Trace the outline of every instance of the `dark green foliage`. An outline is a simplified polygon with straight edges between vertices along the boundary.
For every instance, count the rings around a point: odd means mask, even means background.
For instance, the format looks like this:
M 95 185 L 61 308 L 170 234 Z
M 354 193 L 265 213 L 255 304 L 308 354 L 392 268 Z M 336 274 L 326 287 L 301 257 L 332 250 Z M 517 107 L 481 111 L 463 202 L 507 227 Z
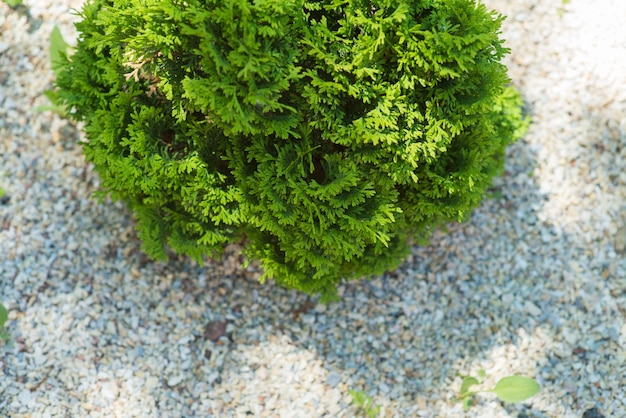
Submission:
M 261 260 L 266 276 L 290 287 L 332 298 L 340 278 L 356 278 L 396 267 L 405 255 L 410 238 L 424 239 L 442 222 L 462 219 L 481 199 L 493 176 L 502 168 L 505 146 L 524 132 L 519 95 L 509 87 L 506 69 L 499 61 L 507 51 L 498 36 L 502 18 L 470 0 L 97 0 L 86 3 L 78 29 L 81 33 L 75 53 L 65 61 L 56 81 L 70 117 L 85 122 L 85 153 L 101 175 L 104 193 L 125 200 L 136 213 L 139 233 L 147 253 L 158 258 L 165 257 L 163 243 L 200 261 L 203 256 L 218 254 L 227 243 L 245 239 L 248 258 Z

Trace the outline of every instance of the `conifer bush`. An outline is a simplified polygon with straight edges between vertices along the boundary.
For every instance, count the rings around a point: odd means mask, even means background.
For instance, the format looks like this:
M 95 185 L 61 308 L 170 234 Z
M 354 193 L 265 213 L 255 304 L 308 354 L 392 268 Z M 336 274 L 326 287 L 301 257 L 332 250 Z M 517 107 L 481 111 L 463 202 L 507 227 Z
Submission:
M 331 299 L 340 280 L 381 273 L 400 264 L 412 239 L 425 239 L 440 223 L 462 219 L 479 203 L 492 178 L 502 169 L 505 146 L 522 135 L 524 127 L 520 97 L 510 86 L 502 57 L 508 52 L 498 34 L 503 17 L 472 0 L 90 0 L 80 13 L 79 38 L 72 56 L 62 56 L 57 63 L 57 92 L 70 118 L 84 122 L 86 158 L 94 164 L 101 178 L 102 193 L 125 201 L 136 215 L 138 232 L 146 252 L 156 258 L 166 257 L 165 246 L 198 259 L 219 254 L 227 243 L 244 241 L 247 258 L 260 260 L 265 275 L 283 285 Z

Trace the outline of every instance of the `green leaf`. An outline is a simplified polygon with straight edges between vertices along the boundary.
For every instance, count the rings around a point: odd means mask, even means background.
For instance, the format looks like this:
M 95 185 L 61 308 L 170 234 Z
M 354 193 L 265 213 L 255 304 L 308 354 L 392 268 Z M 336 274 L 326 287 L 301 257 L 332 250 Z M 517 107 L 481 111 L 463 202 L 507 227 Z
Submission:
M 65 41 L 58 27 L 54 25 L 50 38 L 50 56 L 51 66 L 52 70 L 56 72 L 62 65 L 60 60 L 62 52 L 65 55 L 69 46 Z
M 461 386 L 460 392 L 460 396 L 462 396 L 468 393 L 470 387 L 476 385 L 480 383 L 478 379 L 475 378 L 470 376 L 466 376 L 463 380 Z
M 61 99 L 59 96 L 57 91 L 51 90 L 46 90 L 43 94 L 47 97 L 51 104 L 49 105 L 40 105 L 35 108 L 35 112 L 51 111 L 63 117 L 65 117 L 67 113 L 65 109 L 61 104 Z
M 472 397 L 468 397 L 464 399 L 462 405 L 463 405 L 463 409 L 464 411 L 468 411 L 473 405 L 473 399 Z
M 533 379 L 521 376 L 510 376 L 502 378 L 498 381 L 492 392 L 496 394 L 502 401 L 511 403 L 523 401 L 537 394 L 541 388 L 538 382 Z
M 57 114 L 62 117 L 66 117 L 66 112 L 64 107 L 53 105 L 40 105 L 35 108 L 34 111 L 38 113 L 49 111 L 50 111 Z
M 16 7 L 17 6 L 22 4 L 22 0 L 4 0 L 4 2 L 10 6 L 12 8 Z
M 1 304 L 0 305 L 0 328 L 3 328 L 5 324 L 8 319 L 8 312 L 6 308 Z
M 51 103 L 55 104 L 55 105 L 59 103 L 60 99 L 58 93 L 52 90 L 46 90 L 42 93 L 48 98 Z

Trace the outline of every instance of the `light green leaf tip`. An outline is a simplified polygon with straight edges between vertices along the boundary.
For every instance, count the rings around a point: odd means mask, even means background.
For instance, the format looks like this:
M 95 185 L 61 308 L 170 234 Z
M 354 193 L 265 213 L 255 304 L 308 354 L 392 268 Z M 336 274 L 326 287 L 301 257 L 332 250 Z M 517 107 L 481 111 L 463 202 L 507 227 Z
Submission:
M 467 411 L 472 407 L 473 403 L 473 398 L 471 397 L 469 397 L 464 399 L 462 404 L 463 406 L 463 410 L 466 411 Z
M 50 38 L 50 54 L 51 68 L 55 71 L 60 67 L 60 63 L 61 53 L 66 53 L 69 46 L 65 41 L 58 27 L 54 25 Z
M 471 386 L 476 385 L 480 383 L 479 380 L 473 377 L 469 376 L 468 376 L 463 379 L 460 390 L 460 395 L 462 396 L 468 392 Z
M 499 380 L 492 392 L 496 394 L 498 398 L 505 402 L 509 402 L 511 403 L 523 401 L 537 394 L 540 390 L 540 386 L 538 382 L 533 379 L 521 376 L 508 376 Z
M 5 324 L 8 319 L 8 312 L 6 308 L 1 304 L 0 305 L 0 329 L 4 327 Z

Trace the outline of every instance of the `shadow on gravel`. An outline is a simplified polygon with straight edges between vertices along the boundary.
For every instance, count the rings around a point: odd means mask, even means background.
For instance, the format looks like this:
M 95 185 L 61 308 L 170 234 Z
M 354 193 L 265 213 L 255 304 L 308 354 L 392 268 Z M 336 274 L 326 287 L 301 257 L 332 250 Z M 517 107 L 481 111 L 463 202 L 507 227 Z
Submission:
M 124 343 L 130 351 L 161 337 L 167 368 L 156 368 L 149 354 L 134 359 L 133 366 L 158 378 L 160 385 L 151 392 L 154 398 L 173 398 L 185 414 L 197 413 L 195 407 L 183 405 L 184 394 L 176 383 L 183 379 L 193 399 L 205 397 L 208 410 L 217 415 L 237 409 L 254 415 L 263 410 L 278 411 L 293 401 L 321 416 L 343 416 L 355 413 L 349 404 L 348 389 L 363 390 L 385 407 L 387 414 L 427 412 L 434 416 L 460 412 L 460 406 L 452 403 L 460 383 L 457 374 L 470 374 L 483 367 L 494 380 L 516 372 L 538 378 L 544 386 L 550 384 L 549 375 L 539 376 L 545 370 L 550 370 L 550 336 L 564 324 L 551 307 L 557 303 L 549 282 L 561 280 L 559 273 L 568 258 L 566 237 L 539 223 L 537 215 L 544 199 L 533 180 L 533 153 L 524 141 L 510 147 L 507 169 L 491 191 L 500 198 L 487 200 L 465 224 L 450 225 L 448 233 L 435 233 L 430 246 L 414 248 L 413 254 L 401 268 L 376 279 L 341 285 L 342 301 L 324 307 L 304 295 L 276 287 L 273 283 L 259 284 L 255 266 L 242 270 L 238 247 L 232 246 L 221 261 L 208 262 L 203 269 L 181 256 L 164 263 L 151 262 L 142 255 L 129 223 L 124 221 L 120 240 L 113 238 L 104 251 L 115 271 L 96 273 L 92 291 L 111 298 L 100 306 L 111 316 L 122 309 L 141 319 L 138 323 L 118 324 L 136 335 Z M 527 417 L 542 417 L 541 413 L 523 406 L 506 406 L 505 410 Z M 98 328 L 102 339 L 113 338 L 103 321 Z M 97 348 L 115 358 L 116 346 L 104 345 Z M 494 404 L 489 396 L 479 398 L 479 403 Z M 108 278 L 112 275 L 120 278 L 112 284 Z M 518 368 L 511 368 L 508 360 L 514 361 Z M 532 347 L 540 339 L 543 345 Z
M 311 416 L 354 416 L 355 410 L 350 404 L 349 389 L 362 390 L 383 406 L 385 415 L 457 416 L 461 406 L 452 402 L 461 384 L 457 374 L 473 374 L 484 368 L 491 382 L 514 373 L 537 378 L 545 389 L 525 405 L 501 405 L 487 394 L 478 397 L 473 416 L 484 416 L 491 411 L 510 417 L 551 417 L 549 403 L 560 403 L 574 410 L 583 401 L 607 399 L 612 395 L 593 372 L 593 366 L 603 361 L 621 371 L 617 351 L 605 350 L 621 340 L 617 319 L 623 317 L 611 296 L 617 289 L 598 281 L 581 281 L 577 271 L 586 272 L 584 246 L 569 233 L 542 217 L 547 199 L 536 177 L 535 150 L 524 141 L 509 147 L 506 172 L 495 181 L 492 194 L 466 223 L 450 225 L 447 233 L 436 232 L 429 246 L 415 247 L 408 261 L 397 270 L 369 281 L 351 282 L 341 286 L 342 301 L 324 307 L 302 294 L 258 282 L 259 272 L 255 265 L 243 270 L 238 246 L 230 247 L 223 258 L 200 267 L 185 257 L 174 257 L 165 263 L 151 261 L 142 254 L 129 211 L 119 204 L 77 203 L 75 216 L 81 217 L 69 239 L 41 252 L 55 258 L 30 254 L 39 263 L 49 262 L 46 277 L 31 276 L 25 269 L 16 275 L 19 285 L 16 347 L 4 356 L 3 364 L 11 381 L 21 379 L 11 370 L 43 354 L 28 366 L 30 376 L 19 385 L 42 383 L 32 393 L 48 392 L 72 405 L 69 411 L 78 417 L 89 412 L 82 404 L 107 394 L 100 411 L 176 411 L 183 416 L 222 416 L 231 412 L 258 415 L 265 411 L 277 413 L 298 405 Z M 88 197 L 95 174 L 83 169 L 75 172 L 85 183 L 77 199 Z M 61 212 L 48 219 L 54 227 L 70 229 L 70 222 Z M 83 370 L 81 393 L 65 390 L 77 384 L 72 371 Z M 41 322 L 39 318 L 51 318 L 34 332 L 28 324 Z M 37 338 L 40 332 L 48 332 L 53 340 Z M 558 400 L 548 397 L 547 392 L 560 394 Z M 44 378 L 59 383 L 46 384 Z
M 617 302 L 624 289 L 606 280 L 617 271 L 617 265 L 609 262 L 612 246 L 609 239 L 594 241 L 598 247 L 591 260 L 588 241 L 547 215 L 548 191 L 536 173 L 536 150 L 523 140 L 509 148 L 505 174 L 494 182 L 493 198 L 485 201 L 466 223 L 450 225 L 448 233 L 435 233 L 429 246 L 415 247 L 412 255 L 400 269 L 370 281 L 352 282 L 342 286 L 342 301 L 324 307 L 303 295 L 255 282 L 258 271 L 241 269 L 236 247 L 223 261 L 209 263 L 205 269 L 190 266 L 184 259 L 168 265 L 156 264 L 159 278 L 172 276 L 168 297 L 181 290 L 199 312 L 196 321 L 189 326 L 194 337 L 191 347 L 199 363 L 222 359 L 198 380 L 209 383 L 217 395 L 232 392 L 234 382 L 247 382 L 238 399 L 213 395 L 219 412 L 238 406 L 254 414 L 279 404 L 265 403 L 255 406 L 257 397 L 272 393 L 284 402 L 299 401 L 307 393 L 320 416 L 337 414 L 332 405 L 340 406 L 340 416 L 355 412 L 349 405 L 348 389 L 363 390 L 385 408 L 387 415 L 423 412 L 437 417 L 461 414 L 460 406 L 452 402 L 461 384 L 457 374 L 475 374 L 479 368 L 486 369 L 490 383 L 510 374 L 523 374 L 541 381 L 543 391 L 526 404 L 503 405 L 487 394 L 477 397 L 477 404 L 468 416 L 483 416 L 491 410 L 510 417 L 553 417 L 558 410 L 592 412 L 602 416 L 618 394 L 593 369 L 599 366 L 623 370 L 619 349 L 622 312 Z M 206 340 L 206 324 L 220 320 L 229 324 L 214 342 Z M 611 179 L 615 171 L 608 158 L 607 177 Z M 283 393 L 285 380 L 296 393 Z
M 150 261 L 142 254 L 129 211 L 120 204 L 88 200 L 96 177 L 89 166 L 70 159 L 72 141 L 54 142 L 46 133 L 33 142 L 25 135 L 13 152 L 20 167 L 6 166 L 17 192 L 0 208 L 1 234 L 16 242 L 0 266 L 0 291 L 11 312 L 7 329 L 12 341 L 0 351 L 0 415 L 33 411 L 37 403 L 48 405 L 52 416 L 126 415 L 179 416 L 274 415 L 298 407 L 304 416 L 353 416 L 348 389 L 363 390 L 384 407 L 385 416 L 461 416 L 460 406 L 452 403 L 461 383 L 456 374 L 474 374 L 483 367 L 492 381 L 515 372 L 539 379 L 543 392 L 525 405 L 501 405 L 486 393 L 468 416 L 479 416 L 554 417 L 557 406 L 584 418 L 625 415 L 618 404 L 626 373 L 624 364 L 626 287 L 623 254 L 615 254 L 626 193 L 622 164 L 626 151 L 626 132 L 619 109 L 581 105 L 581 119 L 586 125 L 573 133 L 590 136 L 584 152 L 564 168 L 569 183 L 547 182 L 536 162 L 540 150 L 523 141 L 509 148 L 505 174 L 495 181 L 493 195 L 462 225 L 450 225 L 448 233 L 435 233 L 429 246 L 416 247 L 404 266 L 379 278 L 342 285 L 342 301 L 324 307 L 307 296 L 256 281 L 259 273 L 254 265 L 243 270 L 237 246 L 229 248 L 224 258 L 201 267 L 185 257 L 174 257 L 166 263 Z M 577 203 L 556 201 L 560 186 L 584 184 L 591 180 Z M 536 143 L 568 140 L 551 131 L 552 137 Z M 65 179 L 47 176 L 54 169 L 64 170 Z M 64 157 L 62 167 L 47 165 Z M 56 209 L 56 200 L 72 205 Z M 545 135 L 533 127 L 528 135 Z M 67 130 L 61 136 L 74 138 L 74 132 Z
M 448 234 L 437 233 L 428 247 L 414 247 L 413 256 L 398 270 L 369 282 L 353 282 L 344 286 L 342 302 L 326 307 L 315 307 L 281 329 L 300 347 L 316 352 L 331 375 L 338 373 L 347 387 L 370 393 L 391 411 L 423 411 L 439 417 L 461 411 L 451 403 L 459 388 L 458 374 L 474 374 L 482 367 L 493 381 L 510 374 L 521 374 L 536 378 L 545 389 L 526 405 L 498 405 L 489 395 L 479 397 L 474 416 L 481 416 L 481 405 L 490 406 L 508 416 L 525 417 L 549 417 L 563 410 L 573 413 L 615 411 L 616 383 L 602 383 L 607 376 L 593 372 L 595 367 L 623 370 L 619 347 L 622 312 L 614 297 L 620 293 L 614 284 L 604 282 L 617 266 L 610 267 L 611 243 L 606 240 L 596 241 L 599 259 L 591 260 L 587 240 L 546 216 L 545 206 L 550 197 L 536 175 L 535 150 L 523 141 L 510 148 L 506 173 L 495 182 L 494 193 L 503 197 L 486 201 L 465 224 L 451 225 Z M 266 321 L 281 321 L 280 317 L 266 316 Z M 308 337 L 304 340 L 297 334 L 303 330 Z M 610 164 L 604 167 L 614 171 Z
M 547 227 L 537 234 L 537 214 L 543 200 L 532 180 L 533 154 L 524 141 L 510 147 L 507 170 L 492 192 L 503 197 L 486 201 L 465 224 L 451 225 L 448 234 L 436 233 L 428 247 L 415 247 L 412 257 L 396 271 L 370 281 L 352 282 L 342 286 L 342 301 L 324 307 L 307 296 L 256 281 L 259 275 L 254 265 L 242 270 L 238 246 L 229 248 L 224 258 L 200 267 L 185 257 L 175 257 L 165 263 L 149 261 L 142 253 L 127 209 L 115 203 L 91 204 L 81 212 L 81 238 L 70 268 L 64 255 L 50 272 L 55 284 L 46 297 L 75 305 L 63 318 L 67 325 L 57 339 L 79 347 L 89 361 L 84 386 L 94 396 L 113 380 L 119 397 L 141 409 L 164 411 L 174 409 L 186 416 L 208 413 L 219 416 L 234 410 L 255 415 L 264 410 L 277 412 L 295 403 L 316 416 L 353 416 L 348 389 L 363 390 L 386 408 L 387 414 L 427 412 L 434 416 L 461 411 L 451 403 L 461 381 L 454 377 L 484 368 L 496 379 L 516 372 L 533 376 L 541 370 L 545 347 L 539 347 L 521 370 L 508 369 L 507 357 L 527 354 L 524 347 L 534 342 L 538 329 L 552 329 L 549 305 L 556 302 L 537 289 L 558 277 L 557 272 L 567 255 L 550 243 L 556 239 Z M 132 395 L 133 380 L 127 376 L 138 371 L 151 378 L 138 397 Z M 44 306 L 27 310 L 26 319 L 51 314 Z M 65 359 L 54 355 L 52 369 L 63 370 Z M 524 407 L 506 407 L 512 411 L 522 411 Z M 64 382 L 63 371 L 56 376 Z
M 492 194 L 500 197 L 485 201 L 465 224 L 450 225 L 448 233 L 436 233 L 427 247 L 415 247 L 411 258 L 399 269 L 373 281 L 347 284 L 340 307 L 347 317 L 327 317 L 331 329 L 340 329 L 338 335 L 314 334 L 310 345 L 326 358 L 330 367 L 340 369 L 353 386 L 406 408 L 408 399 L 423 411 L 436 415 L 461 411 L 459 406 L 454 407 L 450 402 L 458 392 L 460 381 L 456 374 L 475 374 L 478 368 L 485 368 L 493 380 L 515 373 L 536 377 L 535 363 L 527 360 L 522 370 L 512 370 L 505 361 L 521 347 L 530 343 L 538 327 L 543 327 L 551 320 L 543 308 L 552 303 L 534 290 L 548 281 L 558 279 L 559 260 L 563 257 L 562 248 L 550 248 L 549 244 L 554 238 L 555 233 L 545 226 L 538 233 L 536 212 L 544 200 L 532 178 L 533 154 L 526 143 L 521 142 L 510 147 L 506 173 L 496 181 Z M 543 258 L 539 266 L 531 258 Z M 553 266 L 549 271 L 540 268 L 547 264 Z M 521 411 L 523 407 L 506 408 Z

